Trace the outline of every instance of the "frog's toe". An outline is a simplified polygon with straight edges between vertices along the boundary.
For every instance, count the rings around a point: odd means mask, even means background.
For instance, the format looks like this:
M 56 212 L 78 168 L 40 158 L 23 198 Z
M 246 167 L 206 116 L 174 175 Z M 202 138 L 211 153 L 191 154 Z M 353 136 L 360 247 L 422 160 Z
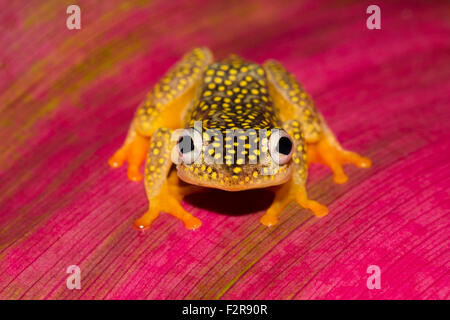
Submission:
M 201 225 L 202 224 L 201 220 L 193 216 L 190 218 L 185 220 L 184 223 L 186 228 L 192 230 L 198 229 Z
M 338 148 L 333 150 L 327 154 L 322 157 L 325 165 L 329 166 L 333 173 L 333 179 L 335 183 L 342 184 L 348 181 L 348 177 L 344 171 L 342 166 L 345 164 L 352 164 L 360 168 L 369 168 L 371 165 L 371 161 L 369 158 L 363 157 L 356 153 Z
M 147 229 L 152 223 L 159 215 L 160 211 L 159 207 L 154 205 L 150 205 L 148 211 L 139 218 L 135 220 L 133 224 L 136 229 L 143 230 Z
M 276 191 L 274 201 L 268 209 L 266 213 L 260 220 L 261 223 L 269 227 L 274 225 L 278 223 L 278 217 L 282 210 L 289 205 L 293 201 L 297 202 L 300 206 L 313 212 L 315 216 L 320 217 L 328 214 L 328 208 L 316 201 L 308 199 L 306 190 L 304 186 L 292 183 L 292 180 L 283 185 Z
M 165 202 L 161 204 L 157 201 L 150 203 L 150 207 L 148 211 L 141 216 L 141 217 L 134 221 L 134 226 L 136 229 L 143 230 L 147 229 L 159 215 L 162 211 L 170 214 L 183 221 L 186 228 L 192 230 L 198 229 L 202 224 L 201 220 L 195 217 L 185 210 L 178 202 L 175 204 L 169 204 L 173 199 L 169 202 Z
M 158 217 L 161 212 L 166 212 L 183 221 L 186 228 L 191 230 L 198 229 L 201 225 L 201 220 L 195 217 L 183 208 L 180 203 L 182 197 L 175 186 L 166 182 L 162 187 L 160 192 L 149 200 L 149 208 L 147 212 L 134 222 L 134 226 L 138 229 L 142 230 L 148 228 L 154 220 Z
M 161 211 L 164 211 L 183 221 L 187 229 L 194 230 L 201 226 L 201 220 L 195 217 L 184 209 L 181 205 L 179 201 L 175 196 L 171 195 L 166 195 L 164 200 L 164 204 Z
M 264 225 L 270 227 L 276 225 L 278 222 L 278 216 L 287 205 L 292 202 L 293 198 L 289 193 L 288 188 L 289 190 L 289 185 L 283 186 L 279 189 L 276 192 L 274 200 L 271 205 L 267 210 L 263 217 L 261 217 L 260 222 Z
M 129 165 L 127 173 L 129 179 L 133 181 L 138 181 L 142 180 L 142 176 L 139 171 L 140 165 L 144 162 L 148 148 L 149 143 L 148 139 L 137 134 L 132 142 L 123 146 L 117 151 L 114 154 L 108 161 L 108 163 L 111 167 L 116 168 L 121 167 L 126 160 Z
M 327 166 L 333 171 L 333 179 L 336 183 L 341 184 L 347 182 L 348 178 L 343 169 L 343 165 L 348 164 L 352 164 L 361 168 L 369 168 L 371 165 L 371 159 L 358 155 L 357 153 L 345 150 L 332 138 L 325 135 L 316 143 L 312 144 L 308 144 L 308 163 L 318 162 Z
M 369 168 L 371 165 L 371 161 L 368 157 L 364 157 L 354 152 L 343 150 L 340 155 L 340 157 L 344 163 L 349 163 L 361 168 Z
M 260 222 L 264 225 L 268 227 L 270 227 L 278 223 L 278 219 L 276 215 L 277 214 L 273 214 L 267 213 L 260 219 Z
M 333 174 L 333 179 L 335 183 L 342 184 L 348 181 L 348 177 L 343 170 L 342 166 L 338 163 L 330 163 L 330 169 L 332 170 Z
M 114 154 L 110 159 L 109 157 L 108 164 L 113 168 L 117 168 L 122 166 L 126 158 L 126 152 L 125 147 L 122 147 L 114 153 Z
M 307 199 L 304 198 L 303 195 L 299 195 L 296 200 L 299 205 L 312 211 L 316 217 L 322 217 L 328 214 L 328 207 L 319 203 L 319 202 L 313 200 Z
M 144 230 L 149 228 L 152 223 L 156 218 L 159 215 L 153 215 L 148 212 L 145 213 L 145 214 L 140 217 L 140 218 L 135 220 L 133 224 L 134 228 L 135 228 L 139 230 Z
M 129 179 L 129 180 L 137 182 L 138 181 L 142 180 L 143 177 L 139 170 L 139 168 L 138 166 L 134 164 L 130 164 L 128 168 L 127 175 Z

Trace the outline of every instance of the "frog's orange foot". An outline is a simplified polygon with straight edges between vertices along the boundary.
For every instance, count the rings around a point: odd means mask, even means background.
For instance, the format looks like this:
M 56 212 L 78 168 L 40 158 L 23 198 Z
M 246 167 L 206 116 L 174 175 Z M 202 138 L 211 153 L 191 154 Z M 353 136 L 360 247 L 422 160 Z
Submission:
M 172 194 L 174 186 L 170 186 L 166 183 L 161 189 L 161 192 L 157 195 L 151 198 L 148 211 L 134 222 L 134 227 L 140 230 L 147 229 L 151 224 L 159 215 L 162 212 L 166 212 L 183 221 L 186 228 L 192 230 L 198 229 L 201 225 L 201 220 L 195 217 L 183 208 L 180 203 L 180 196 Z
M 279 189 L 276 192 L 275 198 L 272 204 L 269 208 L 264 216 L 260 220 L 261 223 L 269 227 L 274 225 L 278 223 L 278 216 L 282 211 L 289 203 L 294 201 L 298 203 L 303 208 L 311 210 L 315 216 L 320 217 L 325 216 L 328 212 L 328 208 L 324 205 L 321 204 L 316 201 L 308 199 L 306 191 L 304 186 L 296 185 L 291 183 L 293 182 L 288 182 Z
M 333 138 L 323 135 L 317 143 L 312 144 L 308 144 L 307 157 L 309 163 L 317 162 L 328 166 L 333 172 L 335 182 L 341 184 L 345 183 L 348 179 L 348 178 L 344 171 L 342 166 L 345 164 L 352 164 L 361 168 L 369 168 L 371 165 L 371 160 L 356 153 L 342 149 L 338 143 Z
M 132 142 L 121 147 L 108 161 L 109 165 L 114 168 L 121 167 L 126 160 L 129 164 L 127 174 L 129 179 L 133 181 L 140 181 L 143 177 L 139 170 L 142 163 L 145 159 L 148 148 L 149 143 L 148 139 L 137 134 L 132 141 Z
M 150 203 L 150 209 L 138 219 L 134 221 L 134 227 L 139 230 L 143 230 L 148 229 L 154 220 L 158 217 L 160 212 L 165 212 L 169 213 L 183 221 L 186 228 L 190 230 L 194 230 L 200 228 L 201 224 L 202 224 L 201 220 L 195 217 L 183 209 L 180 205 L 173 207 L 164 207 L 154 206 Z
M 142 180 L 143 176 L 139 171 L 139 167 L 143 160 L 136 159 L 132 159 L 129 150 L 130 146 L 120 148 L 108 161 L 108 164 L 113 168 L 117 168 L 122 166 L 126 159 L 129 164 L 127 174 L 128 178 L 133 181 L 138 181 Z

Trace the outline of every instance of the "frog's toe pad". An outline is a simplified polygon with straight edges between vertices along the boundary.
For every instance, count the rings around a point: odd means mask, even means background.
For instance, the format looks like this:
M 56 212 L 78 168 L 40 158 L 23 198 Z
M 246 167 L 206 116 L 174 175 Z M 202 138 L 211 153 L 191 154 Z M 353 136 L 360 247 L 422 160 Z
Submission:
M 122 166 L 126 158 L 126 152 L 123 147 L 122 147 L 114 153 L 114 154 L 110 159 L 109 157 L 108 164 L 113 168 L 117 168 Z
M 201 225 L 201 220 L 195 217 L 183 208 L 180 203 L 180 198 L 170 192 L 172 191 L 166 183 L 162 188 L 159 194 L 153 197 L 149 201 L 149 208 L 147 212 L 134 222 L 134 226 L 138 229 L 141 230 L 148 228 L 154 220 L 158 217 L 161 212 L 165 212 L 170 214 L 175 217 L 183 221 L 186 228 L 192 230 L 198 229 Z
M 264 225 L 268 227 L 270 227 L 278 223 L 278 218 L 274 215 L 268 214 L 266 213 L 260 220 L 260 222 Z
M 371 161 L 368 157 L 364 157 L 354 152 L 343 150 L 345 151 L 341 151 L 340 158 L 343 163 L 349 163 L 361 168 L 369 168 L 371 165 Z
M 127 175 L 129 180 L 137 182 L 138 181 L 142 180 L 143 177 L 139 170 L 139 167 L 135 165 L 130 164 L 128 168 Z
M 131 143 L 123 146 L 108 160 L 108 164 L 113 168 L 121 167 L 126 160 L 129 164 L 128 170 L 127 174 L 130 181 L 140 181 L 143 177 L 139 171 L 140 165 L 144 162 L 148 148 L 149 142 L 147 138 L 137 135 Z
M 160 214 L 150 211 L 152 210 L 148 210 L 147 212 L 138 219 L 135 220 L 133 224 L 134 228 L 140 230 L 144 230 L 149 228 L 152 223 L 157 217 Z
M 200 228 L 201 224 L 202 224 L 201 220 L 197 218 L 192 216 L 191 218 L 185 220 L 184 223 L 186 228 L 190 230 L 194 230 Z

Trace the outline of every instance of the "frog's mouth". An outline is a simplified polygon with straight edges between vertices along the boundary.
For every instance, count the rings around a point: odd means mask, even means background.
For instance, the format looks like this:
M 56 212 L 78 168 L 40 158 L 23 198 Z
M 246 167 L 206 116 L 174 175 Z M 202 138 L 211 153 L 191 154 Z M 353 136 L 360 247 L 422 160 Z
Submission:
M 213 169 L 202 165 L 186 165 L 182 163 L 177 166 L 177 173 L 179 178 L 185 182 L 190 184 L 204 187 L 213 188 L 229 191 L 239 191 L 276 186 L 285 183 L 291 178 L 293 166 L 290 163 L 280 166 L 276 172 L 272 174 L 263 174 L 259 168 L 255 166 L 248 166 L 239 170 L 238 174 L 228 174 L 228 168 L 224 168 L 225 165 L 217 166 Z

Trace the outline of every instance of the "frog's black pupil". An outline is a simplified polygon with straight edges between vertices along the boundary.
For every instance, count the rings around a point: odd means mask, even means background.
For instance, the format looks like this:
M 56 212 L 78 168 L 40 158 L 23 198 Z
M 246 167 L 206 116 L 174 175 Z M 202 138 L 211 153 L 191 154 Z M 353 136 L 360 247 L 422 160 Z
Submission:
M 185 154 L 190 152 L 194 150 L 194 144 L 193 139 L 189 136 L 185 135 L 187 136 L 182 136 L 178 141 L 178 143 L 179 149 L 182 154 Z
M 281 137 L 279 140 L 277 147 L 277 149 L 278 153 L 286 155 L 289 155 L 292 149 L 292 143 L 290 139 L 286 137 Z

